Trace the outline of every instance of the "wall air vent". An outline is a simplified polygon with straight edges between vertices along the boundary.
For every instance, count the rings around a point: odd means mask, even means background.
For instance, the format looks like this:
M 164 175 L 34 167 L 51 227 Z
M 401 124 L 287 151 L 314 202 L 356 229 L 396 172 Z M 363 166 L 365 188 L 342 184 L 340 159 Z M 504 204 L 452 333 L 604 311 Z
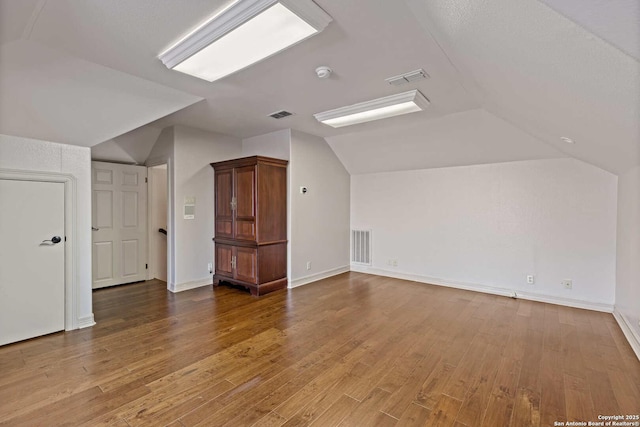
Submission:
M 293 113 L 284 110 L 280 110 L 282 111 L 279 111 L 269 114 L 269 117 L 271 117 L 275 119 L 279 119 L 293 115 Z
M 351 262 L 355 264 L 367 265 L 371 265 L 371 230 L 351 230 Z
M 423 79 L 429 78 L 429 76 L 423 69 L 418 69 L 404 74 L 392 77 L 385 79 L 388 83 L 394 86 L 397 86 Z

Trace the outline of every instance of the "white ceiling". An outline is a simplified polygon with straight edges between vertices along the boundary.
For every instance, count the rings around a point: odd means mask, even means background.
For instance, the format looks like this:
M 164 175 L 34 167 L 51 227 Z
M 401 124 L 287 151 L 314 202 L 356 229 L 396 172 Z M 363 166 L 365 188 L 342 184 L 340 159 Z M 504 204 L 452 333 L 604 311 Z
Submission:
M 448 115 L 431 121 L 407 120 L 407 123 L 394 125 L 377 130 L 364 130 L 360 132 L 334 136 L 326 138 L 329 144 L 352 174 L 361 174 L 388 171 L 421 169 L 426 162 L 432 168 L 537 159 L 566 157 L 563 153 L 545 144 L 505 121 L 482 109 L 476 109 Z M 360 161 L 364 152 L 367 158 L 366 162 Z M 384 142 L 371 144 L 372 140 Z
M 101 160 L 114 162 L 125 163 L 144 164 L 148 157 L 160 134 L 162 129 L 151 126 L 144 126 L 99 144 L 92 147 L 91 154 L 92 159 L 99 161 Z
M 89 146 L 106 141 L 102 149 L 120 149 L 122 157 L 140 157 L 148 148 L 150 135 L 164 127 L 178 124 L 246 138 L 287 127 L 325 137 L 351 173 L 423 168 L 567 156 L 578 158 L 617 174 L 640 162 L 640 78 L 638 56 L 637 9 L 628 9 L 638 0 L 401 0 L 315 0 L 335 19 L 323 33 L 256 65 L 212 84 L 165 68 L 156 55 L 227 4 L 230 0 L 0 0 L 0 91 L 0 132 Z M 432 103 L 426 112 L 336 130 L 316 122 L 313 113 L 416 88 L 420 89 Z M 432 78 L 395 89 L 384 82 L 384 78 L 423 67 Z M 330 79 L 320 81 L 313 72 L 318 65 L 328 65 L 336 71 Z M 296 114 L 278 121 L 265 116 L 283 108 Z M 578 142 L 571 147 L 558 141 L 560 136 L 570 136 Z M 146 124 L 152 128 L 113 138 Z

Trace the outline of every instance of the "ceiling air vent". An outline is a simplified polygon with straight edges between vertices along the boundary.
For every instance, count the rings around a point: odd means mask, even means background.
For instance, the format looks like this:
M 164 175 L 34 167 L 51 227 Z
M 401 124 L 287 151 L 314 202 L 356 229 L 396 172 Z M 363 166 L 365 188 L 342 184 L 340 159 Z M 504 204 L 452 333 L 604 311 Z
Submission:
M 269 117 L 271 117 L 275 119 L 280 119 L 289 116 L 293 115 L 293 113 L 284 110 L 280 110 L 282 111 L 279 111 L 269 114 Z
M 394 86 L 398 86 L 404 84 L 424 79 L 429 78 L 428 74 L 422 69 L 418 69 L 404 74 L 392 77 L 385 79 L 388 83 Z

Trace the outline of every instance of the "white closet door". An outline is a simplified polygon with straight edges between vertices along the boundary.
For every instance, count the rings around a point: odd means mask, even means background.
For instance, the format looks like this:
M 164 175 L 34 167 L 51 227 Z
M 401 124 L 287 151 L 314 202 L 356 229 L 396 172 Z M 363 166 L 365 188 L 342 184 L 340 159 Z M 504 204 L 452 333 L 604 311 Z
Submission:
M 0 272 L 0 345 L 6 344 L 62 330 L 64 329 L 65 284 L 64 280 L 65 250 L 65 238 L 64 183 L 10 180 L 0 179 Z

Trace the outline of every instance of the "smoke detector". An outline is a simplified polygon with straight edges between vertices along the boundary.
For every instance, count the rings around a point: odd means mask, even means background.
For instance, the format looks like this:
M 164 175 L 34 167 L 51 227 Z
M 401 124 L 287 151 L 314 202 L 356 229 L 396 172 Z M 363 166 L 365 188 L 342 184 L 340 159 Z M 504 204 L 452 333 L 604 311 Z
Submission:
M 315 71 L 318 77 L 318 78 L 323 79 L 329 78 L 332 73 L 332 69 L 327 66 L 321 66 L 315 69 Z

